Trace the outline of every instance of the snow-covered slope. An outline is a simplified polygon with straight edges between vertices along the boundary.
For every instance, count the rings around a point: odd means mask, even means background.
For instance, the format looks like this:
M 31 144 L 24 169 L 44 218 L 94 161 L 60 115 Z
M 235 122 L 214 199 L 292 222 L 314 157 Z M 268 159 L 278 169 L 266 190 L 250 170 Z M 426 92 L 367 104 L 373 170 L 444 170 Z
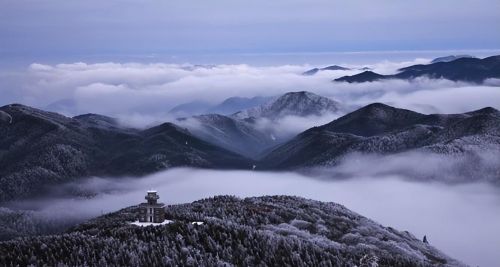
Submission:
M 125 130 L 126 128 L 118 123 L 118 121 L 114 118 L 109 117 L 107 116 L 96 114 L 89 113 L 87 114 L 79 115 L 72 118 L 83 124 L 87 127 L 92 128 L 96 128 L 106 130 L 114 130 L 112 129 L 119 130 Z
M 205 114 L 214 114 L 229 115 L 234 113 L 238 111 L 254 107 L 260 105 L 269 101 L 275 97 L 267 97 L 257 96 L 252 98 L 240 97 L 231 97 L 226 99 L 220 103 L 216 105 L 201 101 L 194 101 L 177 105 L 170 110 L 169 114 L 175 117 L 184 117 L 200 115 Z
M 487 150 L 500 151 L 500 112 L 492 108 L 486 108 L 472 112 L 461 114 L 436 114 L 426 115 L 407 110 L 391 107 L 383 104 L 375 103 L 362 108 L 323 126 L 312 128 L 300 134 L 292 140 L 281 145 L 264 157 L 259 165 L 274 168 L 291 168 L 335 165 L 345 156 L 354 152 L 359 153 L 392 154 L 411 151 L 422 151 L 440 154 L 453 155 L 457 157 L 472 157 Z M 492 166 L 500 172 L 500 161 Z
M 206 141 L 248 157 L 257 158 L 263 150 L 264 150 L 279 143 L 270 135 L 258 129 L 252 123 L 217 114 L 208 114 L 206 115 L 195 116 L 188 118 L 178 119 L 177 124 L 188 129 L 194 135 Z
M 285 141 L 290 140 L 294 135 L 307 128 L 291 127 L 283 120 L 294 118 L 305 118 L 309 116 L 321 116 L 326 114 L 330 115 L 340 111 L 340 104 L 330 99 L 308 92 L 291 92 L 278 97 L 268 98 L 267 102 L 263 104 L 237 112 L 230 116 L 226 116 L 214 114 L 208 114 L 178 119 L 177 123 L 185 127 L 196 136 L 204 140 L 248 157 L 254 158 L 258 158 L 267 150 Z M 244 98 L 231 98 L 225 101 L 233 107 L 236 103 L 248 105 L 265 100 L 266 98 L 259 97 L 250 99 Z M 296 128 L 300 130 L 293 130 Z
M 207 113 L 214 114 L 229 115 L 244 109 L 252 108 L 259 105 L 263 104 L 275 98 L 273 97 L 265 97 L 257 96 L 252 98 L 240 97 L 231 97 L 226 99 L 219 104 L 207 110 Z
M 325 97 L 320 96 L 310 92 L 302 91 L 300 92 L 293 92 L 287 93 L 276 99 L 256 107 L 244 110 L 234 113 L 231 117 L 238 119 L 244 119 L 253 118 L 257 119 L 262 118 L 266 118 L 272 120 L 280 119 L 286 116 L 293 116 L 304 117 L 314 115 L 320 116 L 326 113 L 334 113 L 340 111 L 341 107 L 340 103 Z
M 53 266 L 213 266 L 410 266 L 465 266 L 410 233 L 381 225 L 336 203 L 328 203 L 287 196 L 269 196 L 240 199 L 227 196 L 219 196 L 186 204 L 166 206 L 166 214 L 174 223 L 152 227 L 139 227 L 129 224 L 137 218 L 139 212 L 137 206 L 124 209 L 116 213 L 105 215 L 74 228 L 65 234 L 25 238 L 0 243 L 0 266 L 18 265 Z M 204 224 L 192 225 L 192 221 L 200 221 Z
M 5 112 L 0 110 L 0 124 L 8 124 L 12 123 L 12 116 L 9 114 Z

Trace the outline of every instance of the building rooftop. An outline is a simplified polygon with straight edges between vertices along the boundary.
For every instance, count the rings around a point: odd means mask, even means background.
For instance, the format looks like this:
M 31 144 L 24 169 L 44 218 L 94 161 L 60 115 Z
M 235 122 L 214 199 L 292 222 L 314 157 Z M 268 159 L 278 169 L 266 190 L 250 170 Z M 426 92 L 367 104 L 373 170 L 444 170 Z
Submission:
M 159 202 L 159 203 L 150 204 L 146 203 L 140 203 L 139 206 L 141 207 L 146 206 L 150 207 L 149 206 L 159 207 L 163 207 L 167 206 L 163 203 Z

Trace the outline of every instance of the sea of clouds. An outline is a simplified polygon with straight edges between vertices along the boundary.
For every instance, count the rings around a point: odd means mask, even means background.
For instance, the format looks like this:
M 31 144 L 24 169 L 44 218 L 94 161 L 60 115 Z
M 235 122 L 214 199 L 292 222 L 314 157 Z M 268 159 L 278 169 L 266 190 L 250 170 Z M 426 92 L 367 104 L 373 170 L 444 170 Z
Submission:
M 410 176 L 445 176 L 443 180 L 455 180 L 465 173 L 456 171 L 463 162 L 445 157 L 414 153 L 384 157 L 352 155 L 333 170 L 312 174 L 241 171 L 226 171 L 183 169 L 172 169 L 142 178 L 134 177 L 115 179 L 96 177 L 63 186 L 52 192 L 51 197 L 15 203 L 10 209 L 35 209 L 39 216 L 64 220 L 71 218 L 79 221 L 141 202 L 144 192 L 152 187 L 160 191 L 163 201 L 170 204 L 187 202 L 219 194 L 229 194 L 243 197 L 276 194 L 296 195 L 319 200 L 338 202 L 383 224 L 410 231 L 417 236 L 427 235 L 431 243 L 452 256 L 474 265 L 491 266 L 498 262 L 496 251 L 500 244 L 495 234 L 500 224 L 498 188 L 481 182 L 455 185 L 433 182 L 415 183 Z M 347 71 L 323 71 L 313 76 L 303 76 L 303 72 L 313 67 L 325 67 L 308 65 L 255 66 L 249 65 L 204 65 L 149 63 L 110 63 L 32 64 L 25 70 L 14 72 L 0 71 L 0 104 L 20 103 L 54 111 L 70 116 L 91 112 L 115 117 L 125 124 L 140 127 L 176 119 L 167 111 L 180 104 L 196 101 L 214 105 L 229 97 L 277 96 L 290 91 L 309 91 L 339 101 L 349 110 L 374 102 L 380 102 L 425 113 L 461 113 L 489 106 L 500 109 L 500 80 L 489 80 L 483 85 L 421 78 L 410 81 L 392 80 L 355 84 L 331 82 L 336 78 L 361 72 L 359 68 L 367 66 L 379 73 L 387 74 L 394 73 L 399 68 L 420 63 L 427 63 L 430 59 L 417 59 L 413 61 L 397 62 L 386 61 L 365 65 L 343 65 L 354 69 Z M 277 122 L 261 122 L 260 128 L 276 127 L 286 136 L 329 122 L 342 114 L 327 114 L 305 118 L 287 117 Z M 479 154 L 479 167 L 495 165 L 498 151 Z M 63 193 L 76 191 L 96 193 L 94 198 L 73 198 Z M 495 179 L 495 169 L 488 174 Z M 339 180 L 331 176 L 352 178 Z
M 197 102 L 215 105 L 230 97 L 276 96 L 293 91 L 310 91 L 339 101 L 352 109 L 373 102 L 381 102 L 426 113 L 459 113 L 490 106 L 500 108 L 499 80 L 489 80 L 483 86 L 446 80 L 432 80 L 421 78 L 410 81 L 392 80 L 355 84 L 331 82 L 336 78 L 361 72 L 359 68 L 368 66 L 376 72 L 385 74 L 394 73 L 400 68 L 414 64 L 428 63 L 430 59 L 417 59 L 413 61 L 396 62 L 386 61 L 365 65 L 343 65 L 353 69 L 346 71 L 322 71 L 312 76 L 303 76 L 303 72 L 313 67 L 325 67 L 306 65 L 257 66 L 243 65 L 204 65 L 147 63 L 77 63 L 52 65 L 33 63 L 24 71 L 13 73 L 2 72 L 2 85 L 0 89 L 3 96 L 0 104 L 7 104 L 17 102 L 62 113 L 71 116 L 89 112 L 113 116 L 130 125 L 141 127 L 175 119 L 168 111 L 179 104 Z M 324 122 L 318 117 L 318 124 Z

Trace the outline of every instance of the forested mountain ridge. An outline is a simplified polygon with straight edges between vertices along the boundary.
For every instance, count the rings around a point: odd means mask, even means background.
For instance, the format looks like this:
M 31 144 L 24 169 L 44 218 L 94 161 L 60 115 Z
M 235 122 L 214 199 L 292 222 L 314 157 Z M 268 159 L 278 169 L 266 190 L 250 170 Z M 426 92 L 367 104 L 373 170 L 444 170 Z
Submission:
M 178 119 L 176 123 L 183 127 L 186 127 L 192 134 L 201 139 L 216 145 L 250 158 L 256 159 L 264 155 L 266 150 L 283 142 L 291 139 L 294 135 L 300 131 L 284 135 L 279 127 L 270 126 L 277 124 L 287 116 L 305 118 L 309 116 L 317 116 L 330 115 L 334 113 L 340 112 L 343 107 L 339 102 L 305 91 L 300 92 L 288 92 L 276 98 L 271 99 L 263 104 L 246 109 L 241 110 L 229 116 L 217 114 L 207 114 Z
M 261 129 L 254 123 L 244 120 L 237 119 L 227 116 L 216 114 L 208 114 L 195 116 L 188 118 L 181 118 L 176 121 L 181 126 L 186 127 L 193 135 L 201 139 L 226 149 L 251 158 L 256 158 L 263 150 L 279 143 L 274 139 L 272 135 Z
M 321 96 L 307 91 L 302 91 L 298 92 L 288 92 L 277 98 L 264 104 L 237 112 L 230 116 L 237 119 L 251 119 L 249 118 L 257 119 L 264 118 L 272 120 L 276 120 L 288 116 L 295 116 L 304 117 L 314 115 L 318 116 L 328 113 L 334 113 L 338 112 L 343 108 L 341 103 L 326 97 Z
M 94 175 L 139 175 L 149 173 L 176 166 L 188 166 L 210 168 L 250 168 L 251 162 L 244 157 L 196 138 L 187 131 L 171 123 L 167 123 L 144 130 L 124 128 L 111 118 L 105 116 L 90 114 L 70 118 L 56 113 L 48 112 L 18 104 L 12 104 L 0 107 L 2 118 L 0 122 L 0 201 L 20 198 L 38 192 L 43 186 L 66 182 L 76 178 Z
M 465 266 L 407 232 L 383 226 L 351 211 L 339 204 L 322 202 L 287 196 L 272 196 L 241 199 L 227 196 L 220 196 L 191 203 L 166 207 L 167 218 L 175 221 L 171 224 L 151 227 L 139 227 L 128 224 L 138 216 L 137 206 L 102 216 L 76 227 L 61 235 L 20 238 L 0 243 L 0 264 L 4 266 L 19 265 L 80 266 L 85 265 L 140 266 L 144 265 L 159 266 L 307 266 L 383 266 Z M 202 221 L 202 225 L 192 225 L 192 221 Z
M 500 112 L 493 108 L 484 108 L 476 111 L 460 114 L 433 114 L 427 115 L 378 103 L 374 103 L 366 106 L 322 126 L 312 128 L 301 133 L 291 140 L 279 146 L 265 156 L 259 164 L 263 167 L 282 169 L 327 166 L 332 166 L 338 163 L 342 158 L 351 153 L 376 154 L 387 155 L 410 151 L 419 151 L 445 155 L 453 155 L 457 157 L 471 157 L 469 163 L 474 162 L 475 152 L 500 151 Z M 493 176 L 500 171 L 500 164 L 493 162 Z
M 252 122 L 221 115 L 204 115 L 191 118 L 199 125 L 188 130 L 173 123 L 165 123 L 145 130 L 127 128 L 119 124 L 115 119 L 95 114 L 86 114 L 72 118 L 17 104 L 0 107 L 0 201 L 18 199 L 40 192 L 44 186 L 64 183 L 78 178 L 92 176 L 112 176 L 143 175 L 174 167 L 189 167 L 231 169 L 251 169 L 255 163 L 258 170 L 269 169 L 286 169 L 291 170 L 305 167 L 332 166 L 349 153 L 395 154 L 407 151 L 420 151 L 463 157 L 466 162 L 473 162 L 487 151 L 500 151 L 500 112 L 492 107 L 461 114 L 433 114 L 427 115 L 378 103 L 374 103 L 347 114 L 325 125 L 311 128 L 290 139 L 278 140 L 270 133 L 258 130 Z M 297 114 L 314 114 L 326 110 L 333 111 L 338 107 L 334 101 L 304 92 L 292 93 L 271 106 L 280 111 L 272 114 L 271 109 L 259 109 L 259 114 L 278 118 L 291 107 L 300 107 Z M 500 165 L 491 161 L 491 175 L 498 177 Z M 479 165 L 472 163 L 477 170 Z

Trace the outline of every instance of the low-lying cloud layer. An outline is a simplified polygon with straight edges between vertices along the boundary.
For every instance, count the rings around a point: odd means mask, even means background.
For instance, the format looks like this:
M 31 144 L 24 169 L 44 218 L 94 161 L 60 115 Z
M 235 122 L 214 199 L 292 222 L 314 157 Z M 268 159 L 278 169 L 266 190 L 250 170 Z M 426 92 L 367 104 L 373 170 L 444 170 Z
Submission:
M 13 74 L 3 74 L 2 104 L 7 104 L 13 101 L 74 115 L 89 112 L 113 116 L 129 121 L 164 121 L 173 119 L 166 113 L 173 107 L 183 103 L 197 101 L 216 104 L 229 97 L 275 96 L 292 91 L 309 91 L 338 100 L 349 106 L 354 107 L 378 101 L 427 113 L 434 112 L 457 113 L 489 106 L 500 108 L 500 103 L 495 100 L 500 99 L 499 82 L 494 80 L 488 81 L 488 86 L 480 86 L 444 80 L 431 80 L 424 78 L 411 81 L 395 80 L 356 84 L 336 83 L 330 82 L 335 78 L 360 72 L 358 68 L 366 65 L 346 65 L 356 69 L 348 71 L 322 71 L 312 76 L 304 76 L 300 74 L 313 66 L 291 65 L 260 67 L 245 65 L 211 65 L 205 66 L 170 64 L 110 63 L 87 64 L 83 63 L 48 65 L 33 63 L 26 72 Z M 415 61 L 399 62 L 386 61 L 368 66 L 381 73 L 393 73 L 398 68 L 417 63 L 427 63 L 430 59 L 416 59 Z
M 297 116 L 286 116 L 277 120 L 270 120 L 266 118 L 262 118 L 257 120 L 255 125 L 257 129 L 265 133 L 271 134 L 273 139 L 280 140 L 285 140 L 289 139 L 293 137 L 297 134 L 310 128 L 320 125 L 326 124 L 336 119 L 340 116 L 340 113 L 327 113 L 320 115 L 312 115 L 303 117 Z
M 417 150 L 387 155 L 370 154 L 352 153 L 347 155 L 341 160 L 340 164 L 332 168 L 316 169 L 313 172 L 320 177 L 324 177 L 327 179 L 337 178 L 376 177 L 384 177 L 394 175 L 412 180 L 425 181 L 436 181 L 453 184 L 460 183 L 487 182 L 494 184 L 500 185 L 500 164 L 497 159 L 500 159 L 500 151 L 494 150 L 494 148 L 487 148 L 483 149 L 471 148 L 467 153 L 453 154 L 440 154 L 428 152 L 424 150 Z
M 146 190 L 153 188 L 159 191 L 162 202 L 169 204 L 184 203 L 211 196 L 225 194 L 243 197 L 280 194 L 295 195 L 325 201 L 331 201 L 343 204 L 347 207 L 382 224 L 409 231 L 418 237 L 427 236 L 431 244 L 452 256 L 473 265 L 493 266 L 498 262 L 497 251 L 500 243 L 496 235 L 500 221 L 500 215 L 497 211 L 500 204 L 498 188 L 481 183 L 454 185 L 439 183 L 425 183 L 406 181 L 404 176 L 396 174 L 377 175 L 359 170 L 365 165 L 357 163 L 358 175 L 356 179 L 324 179 L 324 175 L 316 178 L 288 172 L 225 171 L 190 169 L 172 169 L 142 178 L 133 177 L 120 179 L 110 179 L 97 177 L 60 187 L 52 193 L 50 198 L 21 202 L 16 204 L 17 208 L 36 209 L 37 216 L 51 222 L 67 220 L 84 220 L 101 214 L 143 202 Z M 91 198 L 76 198 L 67 196 L 68 192 L 72 194 L 78 193 L 83 196 L 95 196 Z M 343 170 L 348 169 L 352 173 L 356 171 L 352 165 L 345 165 Z M 372 160 L 365 168 L 369 168 L 376 162 Z

